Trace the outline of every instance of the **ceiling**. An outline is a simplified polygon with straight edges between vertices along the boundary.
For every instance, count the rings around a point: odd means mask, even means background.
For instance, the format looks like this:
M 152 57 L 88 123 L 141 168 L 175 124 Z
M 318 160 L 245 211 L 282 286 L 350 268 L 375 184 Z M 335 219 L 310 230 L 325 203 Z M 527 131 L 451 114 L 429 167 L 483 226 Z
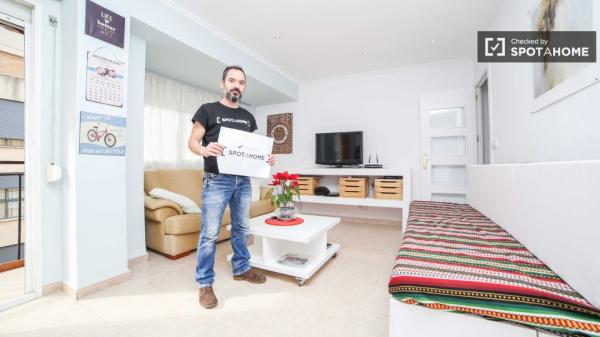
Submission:
M 475 57 L 476 31 L 488 29 L 502 1 L 498 0 L 342 0 L 325 1 L 319 0 L 258 0 L 250 1 L 228 0 L 162 0 L 194 16 L 208 28 L 292 79 L 301 81 L 396 67 L 409 64 L 424 63 L 466 57 Z
M 220 95 L 219 79 L 226 64 L 207 55 L 186 44 L 179 41 L 135 19 L 131 20 L 131 30 L 134 35 L 146 41 L 146 68 L 153 71 L 179 81 L 193 85 L 214 93 Z M 244 94 L 242 102 L 251 106 L 256 106 L 288 102 L 294 99 L 263 83 L 249 74 L 248 81 L 252 84 Z M 181 66 L 193 63 L 193 67 Z

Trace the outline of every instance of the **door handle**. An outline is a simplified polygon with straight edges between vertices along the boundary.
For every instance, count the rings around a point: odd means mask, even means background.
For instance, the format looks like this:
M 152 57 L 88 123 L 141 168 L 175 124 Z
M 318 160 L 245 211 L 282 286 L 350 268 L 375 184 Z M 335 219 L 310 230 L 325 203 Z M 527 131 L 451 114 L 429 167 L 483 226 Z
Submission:
M 423 171 L 424 170 L 426 170 L 428 166 L 428 156 L 425 152 L 422 156 L 421 163 Z

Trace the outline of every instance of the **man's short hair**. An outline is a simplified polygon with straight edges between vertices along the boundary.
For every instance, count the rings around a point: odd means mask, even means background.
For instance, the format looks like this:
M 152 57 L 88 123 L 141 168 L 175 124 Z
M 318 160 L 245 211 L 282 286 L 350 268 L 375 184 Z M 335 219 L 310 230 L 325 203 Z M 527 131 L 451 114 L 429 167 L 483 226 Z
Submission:
M 227 66 L 224 70 L 223 69 L 222 80 L 225 81 L 227 75 L 230 70 L 237 70 L 241 71 L 244 75 L 245 79 L 246 77 L 246 75 L 242 67 L 237 65 L 230 65 L 232 66 Z

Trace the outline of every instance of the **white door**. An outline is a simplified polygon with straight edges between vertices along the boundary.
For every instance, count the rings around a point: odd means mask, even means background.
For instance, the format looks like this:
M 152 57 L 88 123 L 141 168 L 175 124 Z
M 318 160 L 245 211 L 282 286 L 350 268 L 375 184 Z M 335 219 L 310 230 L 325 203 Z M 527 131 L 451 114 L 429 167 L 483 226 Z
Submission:
M 424 200 L 464 203 L 466 199 L 467 187 L 467 165 L 476 163 L 477 149 L 475 140 L 476 130 L 475 99 L 474 89 L 467 88 L 447 91 L 425 93 L 420 96 L 421 130 L 421 164 L 422 196 Z
M 33 49 L 32 8 L 22 4 L 17 0 L 0 0 L 0 65 L 0 119 L 0 125 L 9 125 L 0 133 L 0 159 L 3 163 L 0 167 L 0 204 L 3 208 L 0 212 L 0 222 L 5 228 L 3 235 L 0 239 L 0 302 L 0 311 L 28 301 L 42 294 L 40 273 L 33 273 L 41 257 L 41 242 L 33 239 L 39 237 L 39 228 L 34 223 L 32 214 L 37 214 L 37 208 L 32 205 L 34 186 L 40 186 L 33 167 L 40 167 L 39 162 L 35 165 L 33 159 L 36 146 L 32 140 L 36 136 L 31 123 L 34 92 L 33 69 Z M 38 257 L 34 260 L 32 252 L 36 252 Z

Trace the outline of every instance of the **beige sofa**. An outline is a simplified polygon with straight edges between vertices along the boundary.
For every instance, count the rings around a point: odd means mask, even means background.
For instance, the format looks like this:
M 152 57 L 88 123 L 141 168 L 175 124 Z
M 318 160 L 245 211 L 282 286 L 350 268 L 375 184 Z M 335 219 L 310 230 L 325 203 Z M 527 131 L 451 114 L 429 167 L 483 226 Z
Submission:
M 150 197 L 148 192 L 157 187 L 186 196 L 194 201 L 198 206 L 202 208 L 202 192 L 204 171 L 196 169 L 172 169 L 168 170 L 151 170 L 145 171 L 144 178 L 145 202 L 145 214 L 146 244 L 148 248 L 162 254 L 171 259 L 176 259 L 187 255 L 196 249 L 201 223 L 201 214 L 185 214 L 179 205 L 171 201 Z M 250 217 L 253 217 L 271 212 L 276 210 L 271 201 L 271 187 L 261 187 L 260 200 L 251 202 Z M 223 217 L 220 233 L 217 241 L 222 241 L 230 238 L 230 232 L 224 227 L 230 223 L 229 207 L 227 208 Z

